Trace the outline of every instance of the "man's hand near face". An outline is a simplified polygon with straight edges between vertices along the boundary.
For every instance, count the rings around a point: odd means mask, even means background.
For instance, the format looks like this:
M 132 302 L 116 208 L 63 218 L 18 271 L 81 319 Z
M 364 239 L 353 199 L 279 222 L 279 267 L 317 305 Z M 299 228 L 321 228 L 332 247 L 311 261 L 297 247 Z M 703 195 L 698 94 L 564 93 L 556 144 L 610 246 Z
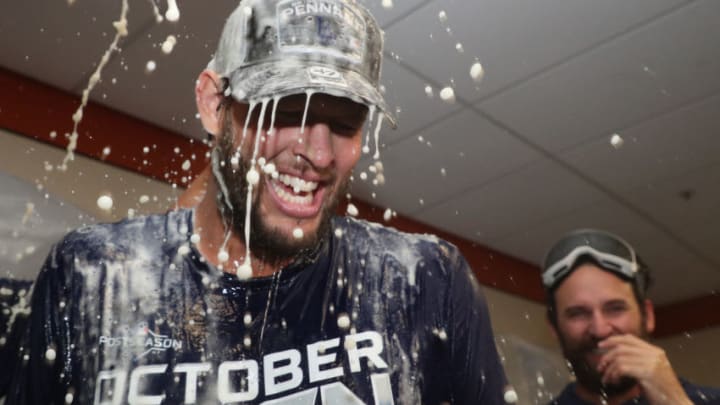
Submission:
M 598 344 L 599 348 L 606 350 L 598 365 L 598 371 L 602 373 L 603 383 L 605 384 L 618 382 L 622 377 L 630 377 L 636 379 L 642 388 L 649 403 L 655 405 L 680 405 L 692 403 L 685 393 L 664 351 L 660 348 L 634 335 L 627 334 L 623 335 L 616 335 L 609 337 Z

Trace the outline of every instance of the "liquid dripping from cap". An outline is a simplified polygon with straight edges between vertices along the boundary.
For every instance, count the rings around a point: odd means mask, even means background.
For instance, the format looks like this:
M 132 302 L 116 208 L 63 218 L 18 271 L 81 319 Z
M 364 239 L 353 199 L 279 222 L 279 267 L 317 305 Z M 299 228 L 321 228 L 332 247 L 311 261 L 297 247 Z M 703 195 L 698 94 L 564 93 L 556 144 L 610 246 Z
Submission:
M 253 154 L 250 163 L 250 168 L 248 174 L 248 185 L 246 197 L 246 206 L 244 234 L 244 240 L 246 252 L 244 262 L 242 266 L 243 272 L 237 271 L 238 278 L 245 279 L 252 275 L 251 266 L 250 237 L 251 221 L 252 199 L 253 189 L 256 184 L 252 179 L 251 173 L 257 173 L 256 165 L 259 149 L 259 145 L 262 138 L 263 130 L 262 128 L 266 111 L 270 98 L 265 98 L 261 100 L 261 107 L 256 128 L 254 147 Z M 243 131 L 243 141 L 246 136 L 247 124 Z M 250 268 L 250 274 L 246 271 Z
M 241 153 L 242 148 L 246 137 L 247 129 L 249 125 L 250 118 L 254 109 L 257 104 L 258 103 L 254 101 L 250 101 L 249 104 L 245 122 L 244 125 L 241 139 L 240 144 L 237 148 L 235 153 L 233 157 L 233 166 L 240 161 Z
M 235 215 L 232 212 L 232 205 L 229 196 L 229 191 L 220 171 L 221 164 L 218 149 L 214 148 L 211 154 L 211 159 L 212 171 L 225 203 L 225 206 L 231 211 L 231 215 Z M 231 224 L 224 223 L 225 229 L 225 234 L 223 243 L 221 246 L 220 251 L 225 251 L 229 239 L 231 234 Z M 222 263 L 220 267 L 222 268 Z
M 307 114 L 308 111 L 311 98 L 315 91 L 311 90 L 306 90 L 306 102 L 304 110 L 300 133 L 303 134 L 304 132 L 306 122 Z
M 369 107 L 369 117 L 367 123 L 368 130 L 367 131 L 365 144 L 362 149 L 363 153 L 367 154 L 370 150 L 369 146 L 370 142 L 371 127 L 374 117 L 376 111 L 376 107 L 377 106 L 373 105 Z
M 267 133 L 268 135 L 272 135 L 275 133 L 275 129 L 274 124 L 275 126 L 276 111 L 281 98 L 280 96 L 274 96 L 272 100 L 273 104 L 273 108 L 272 108 L 270 125 Z
M 379 147 L 379 134 L 384 118 L 384 114 L 385 113 L 381 112 L 378 115 L 378 119 L 376 125 L 376 127 L 374 132 L 375 150 L 376 148 L 375 153 L 373 157 L 376 161 L 380 158 Z
M 211 154 L 212 170 L 225 203 L 228 209 L 232 211 L 232 206 L 229 197 L 229 191 L 220 172 L 221 164 L 226 164 L 236 162 L 237 165 L 241 164 L 240 155 L 246 136 L 250 117 L 258 102 L 249 101 L 248 111 L 242 134 L 241 143 L 237 149 L 230 162 L 221 162 L 216 148 Z M 236 271 L 238 278 L 247 279 L 252 276 L 252 269 L 250 265 L 249 252 L 248 235 L 245 235 L 246 247 L 246 259 L 243 264 L 238 267 Z M 278 175 L 273 163 L 264 164 L 264 159 L 260 158 L 263 160 L 263 172 L 275 179 Z M 273 110 L 269 132 L 273 132 L 275 117 L 275 111 L 282 97 L 276 96 L 272 99 L 273 103 Z M 231 231 L 230 226 L 226 223 L 226 231 L 224 240 L 220 250 L 221 252 L 226 251 L 227 244 L 231 235 Z M 268 99 L 262 99 L 260 123 L 263 121 Z M 246 211 L 246 224 L 249 224 L 250 206 Z M 260 134 L 256 139 L 256 146 L 255 150 L 258 151 L 257 143 L 262 137 Z M 248 189 L 248 199 L 250 199 L 252 189 Z M 246 226 L 246 233 L 248 232 L 249 226 Z

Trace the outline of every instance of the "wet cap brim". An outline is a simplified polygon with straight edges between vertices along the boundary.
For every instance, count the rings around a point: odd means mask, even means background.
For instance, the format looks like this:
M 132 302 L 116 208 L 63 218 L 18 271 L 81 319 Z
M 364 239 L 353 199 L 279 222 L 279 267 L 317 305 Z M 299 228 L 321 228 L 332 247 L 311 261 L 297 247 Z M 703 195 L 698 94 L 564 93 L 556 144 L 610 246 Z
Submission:
M 233 72 L 229 77 L 232 95 L 237 100 L 243 102 L 259 101 L 266 98 L 270 99 L 303 93 L 310 91 L 341 97 L 346 97 L 356 102 L 371 106 L 376 106 L 383 112 L 393 129 L 397 128 L 397 122 L 395 117 L 389 109 L 380 92 L 358 73 L 353 71 L 334 66 L 327 66 L 319 64 L 309 64 L 305 61 L 275 61 L 246 66 Z

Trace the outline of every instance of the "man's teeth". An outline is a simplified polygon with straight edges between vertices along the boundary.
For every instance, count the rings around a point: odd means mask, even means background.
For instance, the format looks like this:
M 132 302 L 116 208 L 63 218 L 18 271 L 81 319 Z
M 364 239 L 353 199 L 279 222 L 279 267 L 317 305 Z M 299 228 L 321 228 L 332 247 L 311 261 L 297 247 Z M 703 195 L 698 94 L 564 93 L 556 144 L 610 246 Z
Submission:
M 306 181 L 297 177 L 291 176 L 284 174 L 278 175 L 278 180 L 285 185 L 293 189 L 294 193 L 307 192 L 311 192 L 318 188 L 318 182 Z
M 313 196 L 312 191 L 316 190 L 318 186 L 318 182 L 306 181 L 296 177 L 283 174 L 278 176 L 278 182 L 274 181 L 271 183 L 276 194 L 282 199 L 287 202 L 300 205 L 310 205 L 313 200 Z M 288 191 L 278 183 L 281 183 L 288 187 L 292 188 L 293 192 Z M 299 195 L 302 191 L 303 195 Z
M 276 194 L 283 200 L 290 203 L 301 205 L 308 205 L 312 203 L 313 199 L 313 194 L 309 193 L 302 195 L 296 195 L 292 194 L 287 191 L 281 186 L 275 182 L 271 183 Z

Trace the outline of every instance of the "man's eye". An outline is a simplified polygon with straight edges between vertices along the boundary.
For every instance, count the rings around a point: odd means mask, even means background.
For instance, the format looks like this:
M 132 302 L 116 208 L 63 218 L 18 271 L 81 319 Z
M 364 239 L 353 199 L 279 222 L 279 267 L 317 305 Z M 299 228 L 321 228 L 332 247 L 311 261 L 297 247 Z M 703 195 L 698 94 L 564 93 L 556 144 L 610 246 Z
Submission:
M 606 310 L 609 313 L 615 313 L 615 314 L 624 312 L 627 308 L 625 305 L 621 304 L 616 304 L 618 305 L 612 305 L 607 307 Z
M 568 318 L 572 320 L 582 319 L 589 316 L 589 312 L 584 310 L 571 310 L 566 312 L 567 319 Z
M 331 126 L 333 132 L 338 134 L 347 135 L 353 135 L 358 132 L 362 125 L 348 124 L 350 123 L 333 123 Z

